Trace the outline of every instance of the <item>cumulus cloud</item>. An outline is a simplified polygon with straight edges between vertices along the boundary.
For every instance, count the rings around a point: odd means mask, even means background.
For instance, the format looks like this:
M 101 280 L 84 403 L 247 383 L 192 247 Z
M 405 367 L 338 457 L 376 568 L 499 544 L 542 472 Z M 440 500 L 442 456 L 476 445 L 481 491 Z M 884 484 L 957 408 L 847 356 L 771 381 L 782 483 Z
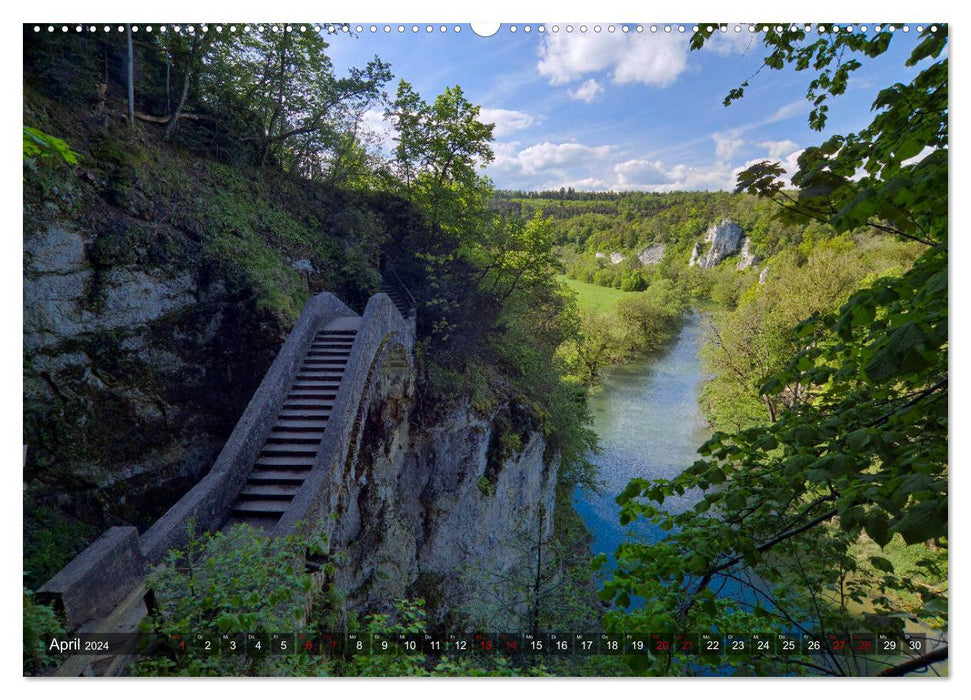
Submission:
M 493 135 L 498 138 L 503 137 L 520 130 L 530 127 L 538 121 L 535 116 L 521 111 L 483 107 L 480 111 L 480 122 L 487 124 L 491 123 L 495 125 Z
M 495 144 L 496 159 L 489 168 L 499 187 L 530 189 L 558 189 L 562 187 L 594 191 L 642 191 L 661 192 L 703 190 L 733 190 L 738 172 L 768 157 L 760 156 L 737 166 L 728 158 L 716 158 L 713 162 L 697 164 L 674 163 L 669 164 L 657 159 L 623 157 L 623 150 L 615 145 L 593 146 L 577 142 L 555 143 L 546 142 L 529 145 L 514 141 Z M 774 160 L 780 161 L 787 174 L 783 178 L 787 185 L 797 169 L 797 160 L 802 151 L 793 141 L 764 141 L 758 144 Z
M 519 141 L 494 143 L 494 160 L 488 170 L 500 187 L 534 189 L 570 187 L 581 189 L 606 189 L 607 181 L 604 176 L 609 170 L 615 158 L 615 147 L 610 145 L 593 146 L 572 141 L 560 143 L 544 142 L 525 146 Z
M 593 146 L 577 142 L 555 143 L 547 142 L 525 146 L 517 141 L 497 143 L 495 147 L 495 159 L 489 170 L 500 187 L 531 189 L 558 189 L 562 187 L 598 191 L 644 191 L 707 190 L 730 189 L 734 184 L 734 174 L 730 165 L 721 163 L 699 166 L 677 164 L 668 166 L 663 161 L 644 158 L 618 159 L 620 148 L 613 145 Z
M 572 99 L 590 103 L 604 90 L 603 86 L 594 79 L 590 78 L 575 90 L 568 91 Z
M 795 149 L 783 157 L 782 155 L 769 155 L 774 160 L 778 160 L 784 172 L 781 179 L 785 186 L 791 186 L 791 177 L 798 171 L 798 159 L 805 149 Z M 764 162 L 765 157 L 750 160 L 739 166 L 733 169 L 730 175 L 733 187 L 739 173 L 760 162 Z M 796 148 L 796 143 L 789 141 L 777 142 L 780 144 L 790 144 Z
M 609 182 L 605 180 L 593 177 L 572 180 L 552 179 L 540 185 L 538 189 L 543 190 L 551 190 L 563 188 L 571 188 L 582 191 L 608 191 L 612 189 Z
M 589 146 L 574 142 L 556 144 L 545 142 L 528 147 L 517 154 L 518 162 L 524 173 L 530 174 L 542 172 L 551 168 L 568 169 L 579 166 L 585 166 L 606 159 L 612 153 L 612 147 L 608 145 L 602 146 Z
M 781 160 L 786 156 L 798 150 L 798 146 L 793 140 L 783 140 L 779 141 L 764 141 L 757 144 L 759 146 L 767 150 L 769 158 L 773 160 Z
M 779 108 L 765 120 L 761 124 L 769 124 L 779 122 L 797 115 L 809 113 L 810 107 L 808 100 L 800 99 L 786 104 Z
M 727 190 L 732 188 L 734 184 L 734 177 L 729 167 L 723 164 L 717 163 L 705 166 L 690 166 L 683 164 L 678 164 L 665 171 L 669 182 L 642 188 L 649 191 L 663 192 L 693 190 Z
M 554 85 L 564 85 L 600 71 L 612 71 L 612 81 L 617 84 L 634 83 L 664 87 L 672 84 L 688 65 L 688 38 L 679 34 L 628 34 L 547 32 L 539 51 L 538 71 Z
M 633 159 L 616 164 L 613 168 L 616 179 L 618 189 L 624 189 L 629 188 L 642 189 L 649 186 L 670 184 L 671 180 L 670 175 L 664 171 L 663 164 L 659 161 Z

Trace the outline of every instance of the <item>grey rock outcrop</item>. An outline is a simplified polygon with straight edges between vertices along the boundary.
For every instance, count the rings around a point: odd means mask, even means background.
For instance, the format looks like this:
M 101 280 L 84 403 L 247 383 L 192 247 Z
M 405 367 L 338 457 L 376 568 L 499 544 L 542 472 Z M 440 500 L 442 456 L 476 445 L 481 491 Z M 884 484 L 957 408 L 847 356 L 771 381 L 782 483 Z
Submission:
M 704 241 L 710 244 L 708 251 L 702 255 L 698 244 L 694 248 L 688 266 L 698 265 L 704 268 L 713 268 L 726 258 L 739 252 L 741 248 L 744 234 L 742 228 L 735 222 L 725 219 L 720 223 L 709 228 Z
M 624 255 L 619 252 L 612 252 L 610 255 L 610 262 L 615 265 L 622 263 L 624 259 Z
M 426 596 L 432 620 L 447 610 L 464 610 L 480 605 L 511 614 L 528 612 L 515 608 L 522 593 L 510 582 L 523 578 L 523 586 L 528 585 L 529 563 L 534 560 L 538 529 L 544 540 L 551 535 L 558 457 L 548 455 L 540 430 L 524 430 L 519 450 L 500 458 L 495 452 L 498 437 L 495 423 L 466 408 L 455 409 L 448 417 L 420 430 L 393 421 L 394 407 L 384 406 L 384 416 L 372 414 L 369 424 L 377 420 L 392 426 L 380 439 L 362 447 L 356 476 L 347 480 L 346 506 L 332 539 L 351 565 L 342 567 L 338 584 L 355 603 L 362 606 L 411 594 Z
M 129 243 L 126 261 L 106 262 L 97 251 L 105 243 L 101 231 L 59 218 L 23 234 L 24 443 L 29 443 L 25 498 L 51 501 L 49 483 L 72 483 L 70 491 L 56 493 L 58 507 L 91 523 L 147 525 L 210 465 L 221 444 L 272 357 L 277 336 L 272 328 L 263 328 L 230 291 L 224 278 L 198 266 L 174 263 L 164 266 L 137 262 L 143 254 L 138 243 Z
M 750 252 L 750 239 L 747 235 L 743 240 L 741 248 L 739 252 L 739 259 L 736 265 L 736 270 L 743 270 L 749 268 L 757 262 L 757 258 Z
M 650 246 L 639 253 L 638 258 L 641 264 L 645 266 L 652 265 L 660 263 L 664 256 L 665 252 L 665 246 L 662 244 L 656 244 Z

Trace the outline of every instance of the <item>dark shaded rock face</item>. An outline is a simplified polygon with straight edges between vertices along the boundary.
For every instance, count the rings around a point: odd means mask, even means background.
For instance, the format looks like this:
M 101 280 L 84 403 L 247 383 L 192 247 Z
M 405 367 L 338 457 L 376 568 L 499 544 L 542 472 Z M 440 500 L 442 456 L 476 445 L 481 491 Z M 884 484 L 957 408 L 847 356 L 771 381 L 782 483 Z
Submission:
M 229 293 L 223 277 L 197 265 L 154 266 L 137 264 L 102 265 L 97 259 L 98 233 L 79 230 L 70 224 L 54 221 L 24 235 L 24 443 L 29 447 L 25 470 L 25 546 L 34 551 L 35 528 L 46 528 L 46 522 L 31 523 L 31 513 L 42 512 L 92 526 L 96 532 L 110 525 L 129 524 L 144 528 L 169 507 L 208 469 L 274 356 L 283 331 Z
M 689 266 L 697 265 L 704 268 L 713 268 L 726 258 L 739 252 L 742 247 L 744 235 L 742 228 L 737 224 L 727 219 L 716 225 L 711 226 L 706 233 L 705 242 L 710 244 L 708 251 L 704 255 L 700 253 L 699 245 L 695 245 L 689 262 Z

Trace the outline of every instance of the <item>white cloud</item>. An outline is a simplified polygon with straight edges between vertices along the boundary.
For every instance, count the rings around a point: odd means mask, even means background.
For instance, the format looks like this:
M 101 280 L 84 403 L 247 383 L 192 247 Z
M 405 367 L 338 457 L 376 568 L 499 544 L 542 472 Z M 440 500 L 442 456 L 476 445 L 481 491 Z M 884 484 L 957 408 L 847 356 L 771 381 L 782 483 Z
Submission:
M 592 78 L 584 82 L 578 89 L 569 91 L 570 97 L 575 100 L 580 100 L 587 103 L 591 103 L 604 90 L 603 86 Z
M 613 147 L 608 145 L 602 146 L 588 146 L 583 144 L 572 142 L 556 144 L 545 142 L 528 147 L 517 154 L 517 160 L 523 172 L 527 174 L 535 174 L 551 168 L 566 169 L 578 166 L 588 166 L 598 161 L 603 161 L 611 154 Z
M 729 161 L 747 142 L 740 136 L 745 131 L 742 129 L 732 129 L 727 131 L 714 133 L 710 136 L 715 142 L 716 147 L 715 152 L 718 161 Z
M 495 125 L 493 133 L 495 137 L 500 138 L 529 127 L 538 122 L 535 116 L 524 112 L 513 110 L 483 107 L 480 111 L 480 122 L 487 124 L 491 123 Z
M 396 131 L 392 123 L 385 119 L 383 112 L 372 109 L 368 109 L 362 116 L 358 126 L 358 137 L 363 141 L 377 147 L 381 152 L 390 153 L 396 145 L 394 139 L 396 135 Z
M 660 160 L 645 158 L 617 158 L 622 152 L 619 146 L 611 145 L 592 146 L 577 142 L 533 144 L 525 147 L 520 141 L 499 143 L 495 145 L 496 158 L 490 169 L 499 187 L 518 189 L 558 189 L 562 187 L 594 191 L 644 191 L 659 192 L 705 190 L 733 190 L 738 172 L 766 158 L 758 157 L 736 167 L 728 158 L 717 158 L 709 163 L 690 165 L 682 163 L 667 164 Z M 797 170 L 797 159 L 802 152 L 793 141 L 766 141 L 759 144 L 775 159 L 780 161 L 787 174 L 783 178 L 789 185 L 789 179 Z
M 688 50 L 688 38 L 679 34 L 644 34 L 570 33 L 548 31 L 539 52 L 540 59 L 537 68 L 540 74 L 548 78 L 552 85 L 563 85 L 582 78 L 587 75 L 611 69 L 613 82 L 618 84 L 635 83 L 664 87 L 672 84 L 687 66 Z
M 748 31 L 748 25 L 741 24 L 737 25 L 729 24 L 726 32 L 717 31 L 703 46 L 703 50 L 709 50 L 719 55 L 726 56 L 734 54 L 744 54 L 759 44 L 760 39 L 759 35 Z M 741 27 L 740 31 L 734 32 L 735 25 Z
M 759 125 L 764 125 L 779 122 L 797 115 L 809 113 L 810 107 L 808 101 L 804 99 L 800 99 L 789 103 L 779 108 Z
M 659 161 L 653 161 L 635 159 L 619 163 L 612 168 L 617 180 L 617 189 L 624 189 L 631 187 L 638 189 L 644 188 L 645 186 L 670 184 L 672 178 L 663 170 L 663 164 Z
M 663 192 L 693 190 L 727 190 L 732 188 L 734 184 L 734 178 L 732 173 L 726 165 L 718 163 L 705 166 L 689 166 L 682 164 L 676 165 L 666 171 L 669 179 L 669 183 L 647 188 L 651 191 Z
M 793 140 L 782 140 L 780 141 L 764 141 L 757 144 L 759 146 L 767 150 L 769 158 L 773 160 L 779 160 L 799 149 L 798 146 Z
M 791 177 L 798 171 L 798 159 L 805 149 L 797 149 L 789 153 L 784 158 L 780 155 L 771 157 L 779 161 L 781 166 L 785 172 L 781 179 L 786 187 L 791 186 Z M 750 160 L 732 170 L 731 175 L 732 186 L 733 188 L 738 174 L 749 167 L 765 160 L 764 157 Z M 792 141 L 780 142 L 781 143 L 787 143 L 796 146 Z
M 611 187 L 607 180 L 591 177 L 573 180 L 552 179 L 540 185 L 537 189 L 542 190 L 553 190 L 563 188 L 572 188 L 576 190 L 587 191 L 609 191 Z

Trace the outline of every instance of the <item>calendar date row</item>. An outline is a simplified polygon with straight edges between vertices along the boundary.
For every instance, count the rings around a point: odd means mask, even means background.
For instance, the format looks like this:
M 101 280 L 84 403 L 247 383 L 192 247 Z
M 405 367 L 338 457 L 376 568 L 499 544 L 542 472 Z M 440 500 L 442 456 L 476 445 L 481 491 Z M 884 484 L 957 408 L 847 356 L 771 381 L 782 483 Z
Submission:
M 818 634 L 796 635 L 769 633 L 525 633 L 388 633 L 254 633 L 238 634 L 176 633 L 165 635 L 128 634 L 102 635 L 77 635 L 65 639 L 51 638 L 47 646 L 50 653 L 62 655 L 152 654 L 161 653 L 209 655 L 241 654 L 254 655 L 308 654 L 342 656 L 396 654 L 444 654 L 659 655 L 712 656 L 814 654 L 864 655 L 921 655 L 929 651 L 929 640 L 921 634 Z

